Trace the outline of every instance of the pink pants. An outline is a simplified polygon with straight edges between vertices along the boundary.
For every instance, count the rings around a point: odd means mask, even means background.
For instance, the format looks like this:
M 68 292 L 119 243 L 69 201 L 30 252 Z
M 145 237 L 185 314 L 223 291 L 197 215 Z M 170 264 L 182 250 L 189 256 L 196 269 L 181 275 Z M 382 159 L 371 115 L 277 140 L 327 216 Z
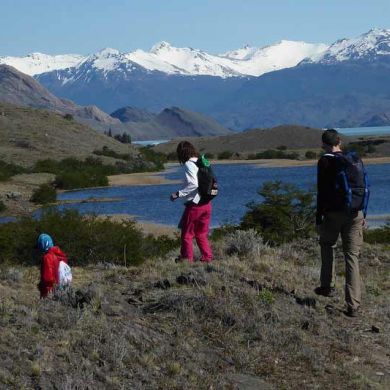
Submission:
M 189 263 L 193 261 L 193 238 L 195 237 L 196 241 L 201 252 L 201 261 L 207 262 L 211 262 L 213 255 L 208 240 L 209 227 L 211 216 L 211 202 L 201 205 L 191 204 L 186 206 L 179 225 L 181 229 L 181 249 L 180 258 L 184 259 L 188 259 Z

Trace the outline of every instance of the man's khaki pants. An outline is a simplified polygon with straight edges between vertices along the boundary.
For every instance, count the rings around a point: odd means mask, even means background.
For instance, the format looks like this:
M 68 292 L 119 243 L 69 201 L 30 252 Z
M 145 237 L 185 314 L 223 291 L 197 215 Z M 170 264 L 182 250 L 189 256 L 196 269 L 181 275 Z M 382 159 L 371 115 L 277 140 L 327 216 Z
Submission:
M 346 277 L 345 292 L 345 299 L 348 306 L 353 309 L 357 309 L 360 305 L 361 299 L 361 293 L 360 278 L 358 258 L 363 239 L 363 214 L 361 211 L 353 213 L 349 213 L 342 211 L 337 212 L 327 212 L 325 215 L 319 231 L 320 235 L 321 257 L 322 262 L 321 271 L 321 287 L 334 287 L 335 272 L 334 251 L 339 234 L 341 234 L 342 243 L 346 266 L 345 279 Z

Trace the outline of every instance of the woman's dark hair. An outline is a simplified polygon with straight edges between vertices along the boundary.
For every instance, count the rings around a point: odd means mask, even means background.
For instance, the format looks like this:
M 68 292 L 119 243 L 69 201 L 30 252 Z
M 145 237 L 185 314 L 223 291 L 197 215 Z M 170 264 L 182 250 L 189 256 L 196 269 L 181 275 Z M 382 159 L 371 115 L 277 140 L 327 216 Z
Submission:
M 199 155 L 197 151 L 193 145 L 190 142 L 186 141 L 181 141 L 178 145 L 176 150 L 178 159 L 180 163 L 180 164 L 184 164 L 192 157 L 198 157 Z
M 334 129 L 327 129 L 329 130 L 325 130 L 322 135 L 322 142 L 330 146 L 335 146 L 339 145 L 341 140 L 338 132 Z

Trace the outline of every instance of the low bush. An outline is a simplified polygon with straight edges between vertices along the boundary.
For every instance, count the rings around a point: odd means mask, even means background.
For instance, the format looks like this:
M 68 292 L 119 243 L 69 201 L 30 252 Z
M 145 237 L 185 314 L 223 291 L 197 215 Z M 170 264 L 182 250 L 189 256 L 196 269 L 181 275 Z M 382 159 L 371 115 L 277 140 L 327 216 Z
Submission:
M 11 222 L 0 225 L 0 263 L 39 264 L 41 256 L 36 249 L 36 241 L 39 234 L 45 232 L 52 236 L 56 245 L 58 245 L 68 254 L 71 265 L 83 265 L 109 262 L 116 264 L 136 265 L 142 263 L 145 259 L 164 255 L 178 246 L 178 240 L 165 237 L 155 238 L 151 236 L 145 236 L 137 227 L 134 221 L 115 222 L 108 219 L 101 219 L 94 216 L 84 217 L 74 210 L 69 210 L 62 213 L 49 209 L 42 213 L 40 220 L 29 217 L 24 217 L 15 222 Z
M 241 229 L 254 229 L 261 234 L 265 242 L 272 244 L 279 244 L 292 241 L 297 239 L 309 237 L 313 232 L 315 224 L 315 208 L 314 203 L 315 193 L 304 191 L 293 185 L 276 181 L 274 182 L 267 182 L 258 190 L 258 194 L 264 198 L 262 203 L 251 202 L 246 206 L 250 209 L 243 217 L 241 224 Z
M 69 121 L 73 121 L 74 119 L 74 118 L 72 114 L 67 113 L 67 114 L 64 115 L 63 118 Z
M 167 156 L 163 153 L 154 151 L 151 146 L 147 146 L 140 148 L 140 153 L 143 159 L 149 162 L 150 162 L 154 163 L 155 167 L 152 169 L 156 170 L 160 170 L 164 169 L 164 163 L 167 162 Z
M 11 178 L 12 176 L 26 172 L 26 169 L 22 167 L 12 163 L 7 163 L 1 160 L 0 161 L 0 181 L 5 181 Z
M 251 154 L 251 155 L 247 157 L 250 159 L 298 159 L 299 157 L 299 153 L 295 152 L 291 152 L 287 153 L 284 149 L 282 150 L 276 150 L 270 149 L 255 154 Z
M 220 160 L 225 159 L 229 159 L 233 156 L 233 152 L 229 151 L 222 151 L 224 152 L 220 152 L 217 157 Z
M 366 230 L 364 232 L 364 241 L 365 241 L 371 244 L 386 244 L 390 245 L 390 220 L 385 226 L 378 228 Z
M 121 134 L 116 134 L 114 137 L 116 140 L 122 143 L 127 144 L 131 144 L 131 136 L 125 132 Z
M 352 142 L 346 145 L 344 148 L 345 151 L 353 151 L 360 155 L 362 157 L 366 155 L 367 154 L 374 153 L 377 151 L 376 146 L 380 145 L 384 143 L 388 143 L 389 141 L 382 139 L 360 139 L 359 137 L 359 141 Z
M 151 146 L 148 146 L 140 148 L 140 158 L 136 158 L 130 154 L 124 154 L 118 153 L 110 149 L 106 145 L 100 150 L 96 150 L 93 152 L 95 155 L 99 155 L 111 157 L 121 160 L 124 160 L 132 163 L 126 165 L 127 169 L 124 164 L 116 164 L 119 173 L 130 173 L 147 171 L 156 170 L 162 170 L 164 167 L 164 163 L 168 161 L 167 156 L 163 153 L 154 151 Z M 121 171 L 119 167 L 123 167 Z
M 0 212 L 1 212 L 5 211 L 7 207 L 6 206 L 4 202 L 2 201 L 0 201 Z
M 55 188 L 52 186 L 48 184 L 43 184 L 38 187 L 38 188 L 34 190 L 30 200 L 31 202 L 39 204 L 44 204 L 51 203 L 55 202 L 57 197 Z
M 50 160 L 52 159 L 41 160 L 36 163 L 33 169 L 34 172 L 46 172 L 56 174 L 55 185 L 57 188 L 66 189 L 70 189 L 90 187 L 103 186 L 108 185 L 107 175 L 118 173 L 116 167 L 109 165 L 104 165 L 100 159 L 91 157 L 89 157 L 83 161 L 72 158 L 68 158 L 60 161 Z
M 239 257 L 259 256 L 260 251 L 264 246 L 262 237 L 253 229 L 247 230 L 236 230 L 233 232 L 227 234 L 224 239 L 225 245 L 225 251 L 228 256 L 235 255 Z
M 166 157 L 167 161 L 173 161 L 177 162 L 178 159 L 177 154 L 176 152 L 171 152 L 167 154 Z
M 73 172 L 68 172 L 62 173 L 56 176 L 55 180 L 55 184 L 58 188 L 67 190 L 80 188 L 95 187 L 100 187 L 108 185 L 108 179 L 105 174 L 88 172 L 80 172 L 77 171 Z
M 309 150 L 305 153 L 305 158 L 310 159 L 316 159 L 317 157 L 317 153 L 313 151 Z

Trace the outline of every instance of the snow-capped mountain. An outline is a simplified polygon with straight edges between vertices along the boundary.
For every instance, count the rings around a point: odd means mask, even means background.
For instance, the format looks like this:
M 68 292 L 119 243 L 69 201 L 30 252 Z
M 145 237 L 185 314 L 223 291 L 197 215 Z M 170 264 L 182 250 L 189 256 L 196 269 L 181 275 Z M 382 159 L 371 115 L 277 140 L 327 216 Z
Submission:
M 55 70 L 61 70 L 73 67 L 72 73 L 79 73 L 76 69 L 82 68 L 86 69 L 87 65 L 104 72 L 111 72 L 117 70 L 125 70 L 129 71 L 135 67 L 141 67 L 147 71 L 157 71 L 169 74 L 192 76 L 216 76 L 224 78 L 242 76 L 259 76 L 267 72 L 295 66 L 304 59 L 318 56 L 329 47 L 323 44 L 309 44 L 304 42 L 282 41 L 273 45 L 261 48 L 247 47 L 219 55 L 214 55 L 198 49 L 188 48 L 178 48 L 171 45 L 167 42 L 161 42 L 153 46 L 150 51 L 136 50 L 129 53 L 122 53 L 117 50 L 108 48 L 86 57 L 75 55 L 51 56 L 37 53 L 24 57 L 0 57 L 0 63 L 11 65 L 24 73 L 31 75 L 37 75 Z
M 139 50 L 129 53 L 126 57 L 149 70 L 158 70 L 166 73 L 190 75 L 204 75 L 224 77 L 245 76 L 259 76 L 265 73 L 272 71 L 295 66 L 306 57 L 317 56 L 329 47 L 324 44 L 309 44 L 304 42 L 282 41 L 276 44 L 262 48 L 246 47 L 238 50 L 225 53 L 221 55 L 213 55 L 197 49 L 189 48 L 177 48 L 172 46 L 166 42 L 162 42 L 154 46 L 150 52 Z
M 107 48 L 85 58 L 75 66 L 56 71 L 54 77 L 64 85 L 69 82 L 89 82 L 97 77 L 101 77 L 106 78 L 108 74 L 115 77 L 116 74 L 120 78 L 127 79 L 127 75 L 137 70 L 144 71 L 145 69 L 127 58 L 125 54 L 115 49 Z
M 24 57 L 0 57 L 0 64 L 8 64 L 29 75 L 37 75 L 55 70 L 70 69 L 67 73 L 67 78 L 71 78 L 75 73 L 80 74 L 80 69 L 86 70 L 90 67 L 106 74 L 113 71 L 130 72 L 136 69 L 151 72 L 155 71 L 173 75 L 196 76 L 216 76 L 224 78 L 242 76 L 253 76 L 257 77 L 272 71 L 293 67 L 301 63 L 314 63 L 331 64 L 357 60 L 365 60 L 372 61 L 390 55 L 390 30 L 382 29 L 373 29 L 357 38 L 339 40 L 331 45 L 310 43 L 284 40 L 272 45 L 264 47 L 252 47 L 247 45 L 240 49 L 217 55 L 200 50 L 186 47 L 182 48 L 175 47 L 164 41 L 153 46 L 150 51 L 138 50 L 127 53 L 122 53 L 117 50 L 107 48 L 89 56 L 75 55 L 60 55 L 52 56 L 39 53 L 34 53 Z
M 334 64 L 349 61 L 357 61 L 362 60 L 370 62 L 380 59 L 390 59 L 390 29 L 381 29 L 375 28 L 364 34 L 352 39 L 342 39 L 335 42 L 326 50 L 317 56 L 313 56 L 304 60 L 303 63 L 311 63 Z
M 223 54 L 223 58 L 228 59 L 233 62 L 233 68 L 240 73 L 248 75 L 257 76 L 273 71 L 288 68 L 294 67 L 304 59 L 307 58 L 317 57 L 326 50 L 330 46 L 323 44 L 311 44 L 303 42 L 283 40 L 276 44 L 262 48 L 255 48 L 247 46 L 241 49 Z
M 75 54 L 59 55 L 55 55 L 53 56 L 40 53 L 33 53 L 23 57 L 12 57 L 8 56 L 4 57 L 0 57 L 0 64 L 4 64 L 12 66 L 23 73 L 32 76 L 46 72 L 64 69 L 75 66 L 84 60 L 84 56 Z

